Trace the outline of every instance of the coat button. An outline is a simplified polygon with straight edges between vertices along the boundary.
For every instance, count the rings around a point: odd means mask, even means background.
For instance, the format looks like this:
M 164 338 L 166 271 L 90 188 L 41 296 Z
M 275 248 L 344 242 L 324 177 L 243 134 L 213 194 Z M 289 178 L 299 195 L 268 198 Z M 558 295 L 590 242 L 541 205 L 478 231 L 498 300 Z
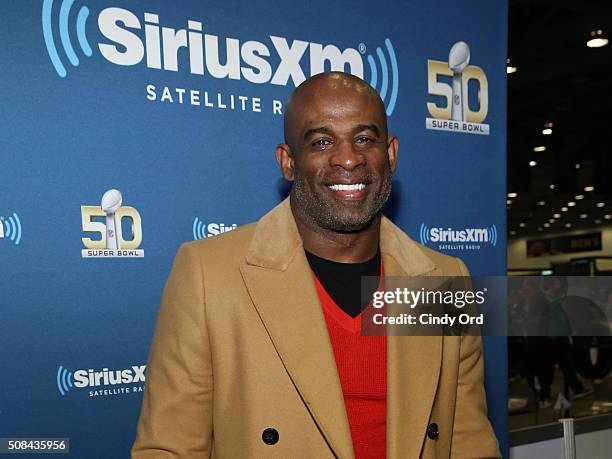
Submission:
M 266 428 L 262 433 L 262 441 L 268 445 L 273 445 L 277 443 L 279 439 L 279 434 L 277 430 L 273 428 Z
M 438 427 L 437 423 L 432 423 L 428 425 L 427 430 L 427 434 L 428 438 L 434 440 L 438 437 L 439 433 Z

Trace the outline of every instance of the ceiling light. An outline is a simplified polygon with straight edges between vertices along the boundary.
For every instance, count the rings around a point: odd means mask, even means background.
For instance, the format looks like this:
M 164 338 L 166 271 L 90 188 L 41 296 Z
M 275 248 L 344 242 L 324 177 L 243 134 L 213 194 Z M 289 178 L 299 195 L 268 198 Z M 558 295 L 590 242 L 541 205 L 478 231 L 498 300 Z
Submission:
M 518 225 L 522 228 L 526 227 L 525 226 L 525 223 L 522 222 Z
M 542 130 L 542 134 L 545 135 L 551 135 L 552 133 L 552 129 L 550 128 L 546 128 Z
M 572 224 L 571 226 L 571 223 L 568 223 L 566 224 L 565 225 L 566 228 L 571 228 Z
M 511 59 L 507 58 L 507 74 L 511 74 L 516 72 L 518 67 L 510 65 L 510 60 Z
M 580 200 L 584 199 L 584 195 L 576 195 L 575 198 L 576 200 Z
M 538 201 L 537 205 L 538 204 L 540 206 L 544 206 L 546 204 L 545 201 Z
M 552 216 L 556 219 L 557 219 L 561 217 L 561 215 L 557 213 Z
M 586 214 L 582 214 L 581 213 L 580 218 L 584 219 L 588 218 L 588 215 Z
M 550 184 L 549 187 L 552 191 L 553 190 L 555 189 L 555 185 L 554 184 Z
M 608 43 L 608 39 L 602 38 L 594 38 L 587 41 L 587 46 L 591 48 L 596 48 L 606 46 Z M 516 71 L 516 67 L 511 67 L 513 68 L 515 72 Z M 514 72 L 510 72 L 508 73 L 512 73 Z
M 536 229 L 541 232 L 542 230 L 543 232 L 543 228 L 539 227 Z
M 555 219 L 552 219 L 552 218 L 547 221 L 550 223 L 554 223 L 555 221 Z
M 511 205 L 512 204 L 512 200 L 508 199 L 507 201 L 507 205 Z
M 604 35 L 602 29 L 591 31 L 589 40 L 586 43 L 588 47 L 593 48 L 597 48 L 605 46 L 608 44 L 608 39 Z
M 587 186 L 583 188 L 585 192 L 590 192 L 594 191 L 594 187 L 592 186 Z
M 575 165 L 575 169 L 580 169 L 581 166 L 580 163 L 576 163 Z
M 576 205 L 576 203 L 571 201 L 567 203 L 567 205 L 568 207 L 572 207 Z
M 516 235 L 516 231 L 512 230 L 511 232 L 510 230 L 510 235 Z
M 600 219 L 596 219 L 595 222 L 595 224 L 601 224 L 602 221 Z
M 600 208 L 605 206 L 605 203 L 603 202 L 599 202 L 595 205 Z
M 608 214 L 606 214 L 605 216 L 604 214 L 604 219 L 608 220 L 612 218 L 612 215 Z
M 544 226 L 545 227 L 547 228 L 550 227 L 550 223 L 545 223 Z
M 537 162 L 532 160 L 532 161 L 529 162 L 529 166 L 532 167 L 536 166 L 537 164 Z
M 515 198 L 519 195 L 518 194 L 514 192 L 511 192 L 507 194 L 507 197 L 510 198 Z
M 563 212 L 567 212 L 568 210 L 568 208 L 566 207 L 562 207 L 561 210 Z
M 542 152 L 546 150 L 546 146 L 540 145 L 541 146 L 537 146 L 533 147 L 533 151 L 536 152 Z

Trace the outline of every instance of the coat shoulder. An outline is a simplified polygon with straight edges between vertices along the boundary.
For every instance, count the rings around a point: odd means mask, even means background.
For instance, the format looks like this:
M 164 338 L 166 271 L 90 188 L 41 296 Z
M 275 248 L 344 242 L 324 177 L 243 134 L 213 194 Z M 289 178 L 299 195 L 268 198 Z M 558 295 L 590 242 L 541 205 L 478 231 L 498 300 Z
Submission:
M 227 232 L 218 235 L 184 243 L 183 246 L 197 255 L 200 260 L 206 265 L 215 264 L 224 264 L 222 265 L 234 264 L 239 265 L 244 259 L 255 231 L 256 223 L 250 223 Z
M 440 275 L 464 276 L 468 276 L 469 273 L 465 264 L 460 258 L 451 256 L 440 252 L 425 246 L 415 241 L 414 243 L 418 245 L 425 255 L 433 261 L 436 266 L 436 270 L 440 271 Z
M 388 218 L 384 216 L 381 228 L 381 235 L 396 241 L 396 245 L 390 246 L 389 247 L 403 253 L 407 264 L 419 263 L 428 265 L 433 267 L 433 271 L 429 275 L 438 276 L 469 276 L 469 272 L 461 258 L 450 256 L 430 248 L 412 239 L 407 233 Z

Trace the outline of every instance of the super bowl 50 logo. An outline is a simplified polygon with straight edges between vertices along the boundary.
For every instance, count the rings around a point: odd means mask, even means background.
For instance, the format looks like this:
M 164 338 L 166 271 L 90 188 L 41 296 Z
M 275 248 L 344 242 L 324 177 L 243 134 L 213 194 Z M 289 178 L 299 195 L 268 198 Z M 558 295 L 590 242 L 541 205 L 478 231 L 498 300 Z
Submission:
M 449 55 L 448 62 L 433 60 L 428 60 L 428 92 L 430 96 L 436 96 L 443 99 L 443 103 L 427 102 L 427 108 L 431 117 L 426 118 L 426 127 L 429 129 L 485 135 L 489 135 L 489 125 L 483 123 L 488 113 L 488 83 L 486 75 L 482 68 L 475 65 L 470 65 L 470 49 L 467 43 L 460 41 L 452 46 Z M 474 106 L 470 105 L 470 100 L 474 100 Z M 450 83 L 442 81 L 446 78 Z
M 119 190 L 109 189 L 102 197 L 100 206 L 81 206 L 82 228 L 84 232 L 98 235 L 94 238 L 88 237 L 81 238 L 86 249 L 82 250 L 82 258 L 144 258 L 144 250 L 138 248 L 142 241 L 142 226 L 140 214 L 134 207 L 122 206 L 122 196 Z

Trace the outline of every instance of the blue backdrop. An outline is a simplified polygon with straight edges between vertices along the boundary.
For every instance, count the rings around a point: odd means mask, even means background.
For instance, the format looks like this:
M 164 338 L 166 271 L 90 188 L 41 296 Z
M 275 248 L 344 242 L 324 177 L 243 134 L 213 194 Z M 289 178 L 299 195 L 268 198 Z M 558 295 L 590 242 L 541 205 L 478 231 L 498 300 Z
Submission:
M 390 131 L 400 136 L 400 158 L 388 214 L 414 238 L 436 249 L 461 257 L 474 275 L 505 275 L 505 193 L 507 1 L 323 1 L 271 2 L 207 1 L 46 0 L 1 3 L 0 54 L 3 70 L 0 85 L 3 166 L 0 170 L 0 260 L 2 264 L 0 303 L 0 437 L 70 437 L 72 457 L 99 458 L 128 457 L 142 398 L 141 365 L 145 365 L 161 292 L 178 245 L 186 240 L 214 235 L 224 229 L 256 220 L 281 200 L 287 190 L 274 160 L 274 146 L 282 140 L 282 105 L 294 87 L 306 77 L 321 70 L 342 69 L 361 76 L 379 90 L 388 110 Z M 486 340 L 486 379 L 489 410 L 502 450 L 507 448 L 506 346 L 502 338 Z M 122 209 L 115 214 L 123 257 L 102 257 L 96 250 L 106 247 L 106 216 L 100 208 L 101 196 L 112 187 L 122 191 Z M 448 63 L 451 47 L 462 40 L 469 48 L 469 66 L 463 44 L 450 63 L 466 67 L 454 77 Z M 452 124 L 450 104 L 459 100 L 466 106 Z M 480 229 L 476 239 L 460 237 L 471 229 Z M 458 78 L 460 91 L 452 90 L 452 78 Z M 122 380 L 115 379 L 115 370 L 122 370 Z M 439 228 L 454 232 L 447 238 Z

